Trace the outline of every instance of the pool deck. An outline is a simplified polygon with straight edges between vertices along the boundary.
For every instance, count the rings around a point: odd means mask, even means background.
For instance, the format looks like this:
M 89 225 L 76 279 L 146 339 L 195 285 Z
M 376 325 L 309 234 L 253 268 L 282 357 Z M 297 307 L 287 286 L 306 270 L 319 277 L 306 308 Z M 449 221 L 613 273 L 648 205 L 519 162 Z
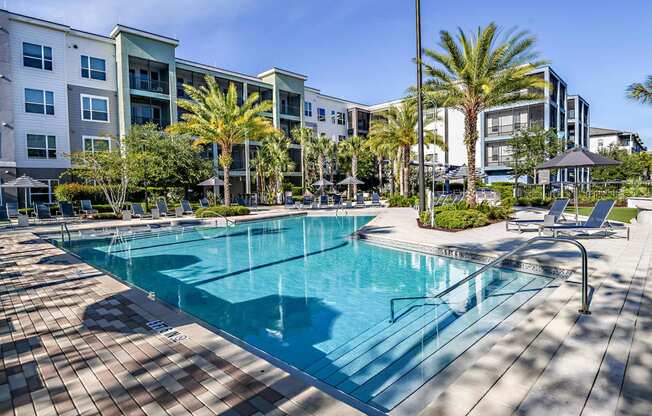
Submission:
M 82 262 L 37 237 L 33 232 L 52 231 L 53 227 L 0 231 L 0 415 L 44 414 L 104 414 L 355 415 L 361 412 L 228 340 L 194 318 L 174 310 Z M 554 290 L 543 303 L 524 316 L 487 351 L 467 362 L 460 373 L 448 372 L 449 379 L 438 376 L 393 410 L 392 414 L 453 415 L 553 414 L 576 415 L 652 414 L 652 292 L 651 274 L 652 226 L 633 226 L 630 238 L 582 239 L 589 252 L 592 315 L 578 315 L 579 293 L 577 273 Z M 378 215 L 362 230 L 371 241 L 402 247 L 414 246 L 423 251 L 447 248 L 489 256 L 497 256 L 535 234 L 505 231 L 504 222 L 455 234 L 417 228 L 414 209 L 351 209 L 348 215 Z M 539 244 L 525 254 L 525 261 L 579 271 L 579 257 L 574 248 Z M 161 320 L 188 339 L 174 340 L 147 327 L 148 321 Z M 295 210 L 273 210 L 257 214 L 259 219 L 299 212 Z M 333 211 L 310 211 L 308 215 L 334 215 Z M 101 225 L 109 227 L 124 226 L 126 222 L 114 221 Z M 133 220 L 129 224 L 143 224 L 147 221 Z M 98 227 L 97 223 L 75 227 Z
M 447 381 L 447 389 L 433 380 L 394 410 L 394 414 L 449 415 L 502 415 L 507 414 L 554 415 L 652 415 L 652 281 L 651 276 L 652 226 L 633 225 L 630 242 L 623 238 L 581 238 L 589 253 L 589 279 L 591 290 L 591 315 L 579 315 L 580 293 L 577 273 L 562 284 L 536 308 L 492 347 L 474 359 L 462 373 Z M 419 228 L 416 224 L 416 213 L 410 209 L 393 209 L 382 213 L 362 229 L 370 240 L 398 246 L 407 243 L 428 247 L 452 248 L 495 257 L 537 233 L 506 232 L 504 223 L 455 233 L 435 232 Z M 522 256 L 525 261 L 565 268 L 579 272 L 579 254 L 574 247 L 559 244 L 555 246 L 546 243 L 536 245 Z M 522 218 L 532 217 L 530 213 L 518 213 Z

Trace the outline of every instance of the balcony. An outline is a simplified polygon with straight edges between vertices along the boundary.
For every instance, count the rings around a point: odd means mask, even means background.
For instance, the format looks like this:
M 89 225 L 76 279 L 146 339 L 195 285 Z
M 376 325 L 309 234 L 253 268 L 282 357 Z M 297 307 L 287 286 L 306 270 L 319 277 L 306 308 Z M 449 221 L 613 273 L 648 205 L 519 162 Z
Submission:
M 142 77 L 139 77 L 132 74 L 130 77 L 130 89 L 144 91 L 152 92 L 167 95 L 169 95 L 169 87 L 167 82 L 158 80 L 154 80 Z
M 489 159 L 485 162 L 485 166 L 488 167 L 509 167 L 512 162 L 512 157 L 508 156 L 505 156 L 501 157 L 493 157 Z
M 160 118 L 147 117 L 143 116 L 138 116 L 132 115 L 131 119 L 131 123 L 135 125 L 142 125 L 150 123 L 156 124 L 159 128 L 163 128 L 162 122 Z
M 283 102 L 280 106 L 280 113 L 283 115 L 287 115 L 292 116 L 299 117 L 300 113 L 300 105 L 283 104 Z

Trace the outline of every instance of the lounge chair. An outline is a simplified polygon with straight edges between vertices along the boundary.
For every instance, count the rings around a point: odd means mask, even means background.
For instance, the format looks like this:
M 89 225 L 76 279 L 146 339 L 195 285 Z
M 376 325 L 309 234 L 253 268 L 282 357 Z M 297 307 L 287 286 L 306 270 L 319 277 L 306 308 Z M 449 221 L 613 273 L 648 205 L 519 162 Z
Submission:
M 57 219 L 51 215 L 50 208 L 44 204 L 36 204 L 36 208 L 35 211 L 37 220 L 42 221 L 53 220 Z
M 333 207 L 336 208 L 342 208 L 342 199 L 341 195 L 337 194 L 333 195 Z
M 62 219 L 73 219 L 77 218 L 77 217 L 74 212 L 73 208 L 72 203 L 68 202 L 59 202 L 58 204 L 59 208 L 59 212 Z
M 183 210 L 183 213 L 186 214 L 193 214 L 194 212 L 189 202 L 189 201 L 184 199 L 184 200 L 181 201 L 180 205 Z
M 374 207 L 381 207 L 380 197 L 378 193 L 374 192 L 373 192 L 371 196 L 371 206 Z
M 553 223 L 545 225 L 550 225 L 557 223 L 557 219 L 564 218 L 563 214 L 569 202 L 569 198 L 558 198 L 553 203 L 550 209 L 543 219 L 527 219 L 523 220 L 515 219 L 506 221 L 506 231 L 510 230 L 509 225 L 516 225 L 519 232 L 521 232 L 523 227 L 532 226 L 538 226 L 543 225 L 546 218 Z
M 10 202 L 6 203 L 6 208 L 7 216 L 10 218 L 17 218 L 19 214 L 19 212 L 18 203 L 14 202 Z
M 141 219 L 145 217 L 146 215 L 145 211 L 140 203 L 131 203 L 132 216 L 137 217 Z
M 159 211 L 159 215 L 162 216 L 168 216 L 168 209 L 166 201 L 162 199 L 158 199 L 156 203 L 157 208 Z
M 329 206 L 328 195 L 323 194 L 321 195 L 320 196 L 319 201 L 317 205 L 317 208 L 321 209 L 326 208 Z
M 288 209 L 292 208 L 296 208 L 296 205 L 292 196 L 293 195 L 285 195 L 285 199 L 284 204 L 285 208 L 289 208 Z
M 199 200 L 199 204 L 201 208 L 208 208 L 210 205 L 210 203 L 208 199 L 204 197 Z
M 542 225 L 539 228 L 539 235 L 544 231 L 552 231 L 553 237 L 557 237 L 558 233 L 563 233 L 580 232 L 588 236 L 588 231 L 593 231 L 604 232 L 604 237 L 607 237 L 609 231 L 626 229 L 627 233 L 627 240 L 629 240 L 630 229 L 624 223 L 611 222 L 607 220 L 608 217 L 615 204 L 614 200 L 600 200 L 595 205 L 590 215 L 587 220 L 576 224 L 564 224 Z
M 356 200 L 355 205 L 356 208 L 360 207 L 362 208 L 366 207 L 363 194 L 362 193 L 358 193 L 356 196 Z
M 90 200 L 81 200 L 80 203 L 81 207 L 80 211 L 85 214 L 95 214 L 99 212 L 95 209 L 93 209 L 92 204 Z
M 303 199 L 302 203 L 300 204 L 300 208 L 305 209 L 306 207 L 309 208 L 312 206 L 313 202 L 313 197 L 311 196 L 304 196 Z

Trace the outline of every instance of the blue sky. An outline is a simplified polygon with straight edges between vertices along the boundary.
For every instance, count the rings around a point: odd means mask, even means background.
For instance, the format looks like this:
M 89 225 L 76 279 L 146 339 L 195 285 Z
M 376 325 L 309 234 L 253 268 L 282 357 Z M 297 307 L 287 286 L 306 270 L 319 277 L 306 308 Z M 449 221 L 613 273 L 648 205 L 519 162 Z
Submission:
M 294 0 L 269 0 L 125 1 L 70 0 L 66 1 L 1 0 L 9 10 L 64 23 L 80 29 L 106 34 L 117 22 L 181 39 L 176 56 L 250 74 L 256 74 L 274 65 L 308 75 L 307 84 L 321 89 L 323 93 L 370 104 L 400 97 L 415 80 L 415 68 L 411 61 L 414 54 L 414 2 L 410 0 L 340 0 L 318 1 Z M 629 83 L 642 80 L 652 72 L 652 25 L 648 19 L 652 14 L 652 3 L 641 0 L 618 1 L 589 0 L 532 2 L 518 1 L 422 0 L 423 47 L 435 47 L 439 30 L 471 29 L 494 20 L 502 28 L 518 27 L 529 30 L 538 38 L 538 51 L 568 83 L 570 93 L 582 95 L 590 102 L 593 126 L 638 131 L 652 148 L 652 107 L 626 101 L 624 90 Z

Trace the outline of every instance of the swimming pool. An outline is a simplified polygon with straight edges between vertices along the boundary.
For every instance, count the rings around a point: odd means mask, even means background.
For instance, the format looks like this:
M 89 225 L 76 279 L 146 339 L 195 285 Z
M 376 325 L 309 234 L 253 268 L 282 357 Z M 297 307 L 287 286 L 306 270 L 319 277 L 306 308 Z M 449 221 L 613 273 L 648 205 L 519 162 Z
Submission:
M 441 291 L 479 268 L 475 263 L 380 247 L 350 238 L 351 234 L 371 220 L 368 216 L 343 217 L 299 217 L 241 224 L 228 228 L 197 228 L 156 234 L 72 241 L 69 249 L 85 261 L 145 290 L 216 327 L 362 401 L 384 411 L 393 409 L 520 306 L 551 282 L 550 278 L 496 268 L 461 286 L 445 298 L 446 303 L 435 305 L 432 299 L 397 301 L 398 320 L 389 323 L 391 298 L 428 296 Z

